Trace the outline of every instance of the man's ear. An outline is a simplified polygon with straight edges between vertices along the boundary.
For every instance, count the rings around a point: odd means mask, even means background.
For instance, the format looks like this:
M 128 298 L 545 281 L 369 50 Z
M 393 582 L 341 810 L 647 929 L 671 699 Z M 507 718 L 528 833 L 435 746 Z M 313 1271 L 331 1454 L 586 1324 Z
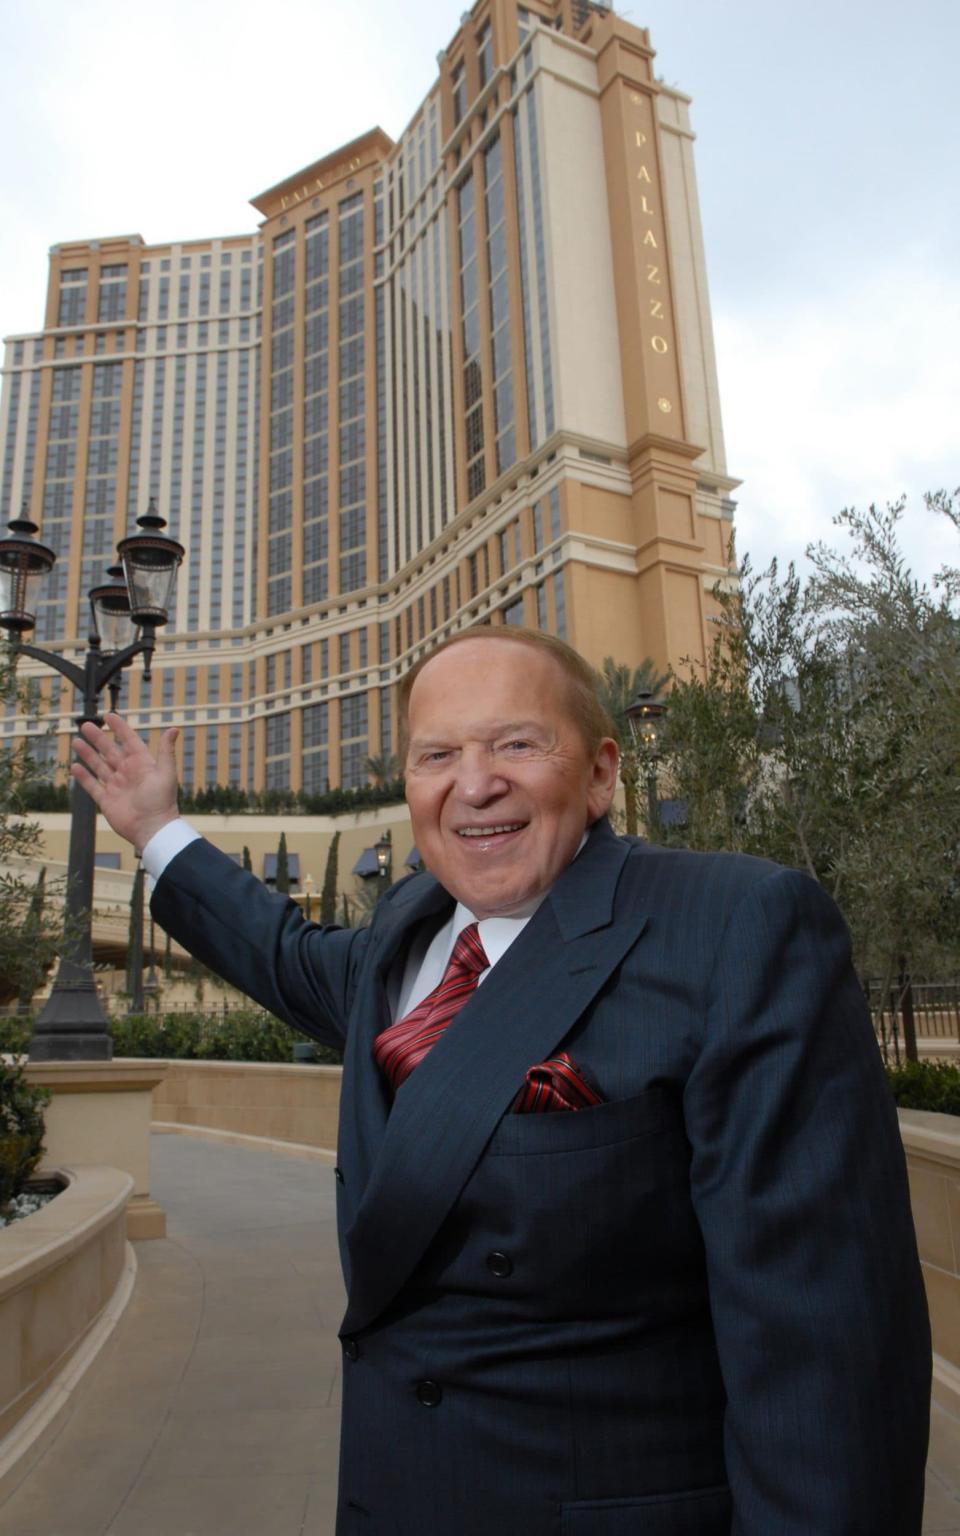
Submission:
M 613 801 L 616 790 L 619 761 L 619 749 L 616 742 L 611 738 L 603 738 L 598 747 L 593 760 L 591 781 L 588 791 L 588 807 L 590 824 L 607 813 Z

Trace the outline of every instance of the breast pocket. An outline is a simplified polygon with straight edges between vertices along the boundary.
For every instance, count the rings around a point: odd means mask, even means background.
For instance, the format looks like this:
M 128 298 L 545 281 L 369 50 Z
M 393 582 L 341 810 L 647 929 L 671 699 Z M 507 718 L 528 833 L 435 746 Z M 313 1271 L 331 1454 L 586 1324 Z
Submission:
M 584 1501 L 561 1506 L 560 1536 L 729 1536 L 732 1517 L 732 1503 L 729 1490 L 725 1485 L 678 1494 L 651 1496 L 630 1500 L 623 1499 Z
M 487 1155 L 504 1156 L 547 1155 L 599 1150 L 638 1138 L 663 1138 L 682 1147 L 685 1143 L 679 1108 L 664 1089 L 653 1087 L 629 1098 L 578 1110 L 559 1110 L 540 1113 L 509 1113 L 504 1116 L 487 1147 Z
M 682 1281 L 686 1269 L 700 1273 L 702 1245 L 689 1197 L 689 1150 L 679 1104 L 665 1089 L 653 1088 L 631 1098 L 577 1111 L 504 1116 L 461 1196 L 450 1232 L 451 1246 L 469 1266 L 478 1244 L 510 1254 L 514 1270 L 500 1291 L 534 1299 L 544 1315 L 568 1315 L 583 1310 L 600 1293 L 611 1314 L 643 1315 L 645 1292 L 654 1289 L 666 1263 L 682 1306 Z

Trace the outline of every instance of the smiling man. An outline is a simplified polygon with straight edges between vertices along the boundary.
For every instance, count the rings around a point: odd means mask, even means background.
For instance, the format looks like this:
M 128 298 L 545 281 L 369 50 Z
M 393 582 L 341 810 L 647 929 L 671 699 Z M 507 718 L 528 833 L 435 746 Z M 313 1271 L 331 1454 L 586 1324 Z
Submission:
M 434 878 L 476 917 L 508 916 L 543 896 L 576 854 L 586 830 L 609 810 L 616 784 L 618 753 L 584 667 L 584 678 L 564 677 L 558 657 L 562 651 L 501 638 L 510 631 L 488 630 L 485 635 L 501 637 L 493 650 L 489 638 L 462 639 L 431 655 L 408 675 L 401 694 L 406 716 L 406 793 L 417 849 Z M 579 719 L 575 699 L 578 681 L 585 701 Z
M 157 919 L 194 954 L 297 1028 L 345 1048 L 338 1175 L 339 1227 L 347 1291 L 338 1536 L 699 1536 L 919 1536 L 930 1368 L 929 1337 L 896 1120 L 840 916 L 815 881 L 759 860 L 667 850 L 613 835 L 608 820 L 618 757 L 586 663 L 561 642 L 533 631 L 480 629 L 459 634 L 421 661 L 401 685 L 408 805 L 427 871 L 393 887 L 364 931 L 317 928 L 177 819 L 172 732 L 155 758 L 117 716 L 110 733 L 85 725 L 74 770 L 116 830 L 144 849 Z

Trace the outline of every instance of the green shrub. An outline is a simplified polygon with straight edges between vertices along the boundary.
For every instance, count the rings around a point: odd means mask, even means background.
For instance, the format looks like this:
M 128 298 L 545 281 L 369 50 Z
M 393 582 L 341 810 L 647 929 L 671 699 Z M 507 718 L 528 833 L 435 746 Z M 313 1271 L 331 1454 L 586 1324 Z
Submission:
M 114 1055 L 118 1057 L 150 1057 L 159 1058 L 290 1062 L 293 1042 L 304 1038 L 265 1010 L 248 1009 L 213 1015 L 202 1011 L 117 1017 L 111 1021 Z M 341 1064 L 342 1054 L 332 1049 L 316 1045 L 317 1061 L 324 1064 Z
M 31 1018 L 21 1015 L 0 1017 L 0 1054 L 25 1055 L 33 1032 L 33 1023 Z
M 898 1068 L 887 1068 L 887 1075 L 898 1107 L 960 1115 L 960 1067 L 945 1063 L 925 1062 L 918 1063 L 908 1062 Z
M 0 1209 L 6 1207 L 22 1190 L 42 1156 L 44 1128 L 42 1108 L 49 1100 L 51 1091 L 30 1085 L 21 1066 L 7 1064 L 0 1060 Z

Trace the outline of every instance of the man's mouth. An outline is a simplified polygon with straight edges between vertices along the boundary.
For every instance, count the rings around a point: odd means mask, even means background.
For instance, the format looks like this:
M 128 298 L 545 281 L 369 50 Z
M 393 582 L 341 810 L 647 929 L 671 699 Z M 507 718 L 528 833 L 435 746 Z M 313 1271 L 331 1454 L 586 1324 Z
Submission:
M 466 838 L 489 838 L 493 836 L 516 832 L 523 829 L 526 823 L 520 822 L 492 824 L 480 827 L 466 827 L 458 829 L 458 836 Z

